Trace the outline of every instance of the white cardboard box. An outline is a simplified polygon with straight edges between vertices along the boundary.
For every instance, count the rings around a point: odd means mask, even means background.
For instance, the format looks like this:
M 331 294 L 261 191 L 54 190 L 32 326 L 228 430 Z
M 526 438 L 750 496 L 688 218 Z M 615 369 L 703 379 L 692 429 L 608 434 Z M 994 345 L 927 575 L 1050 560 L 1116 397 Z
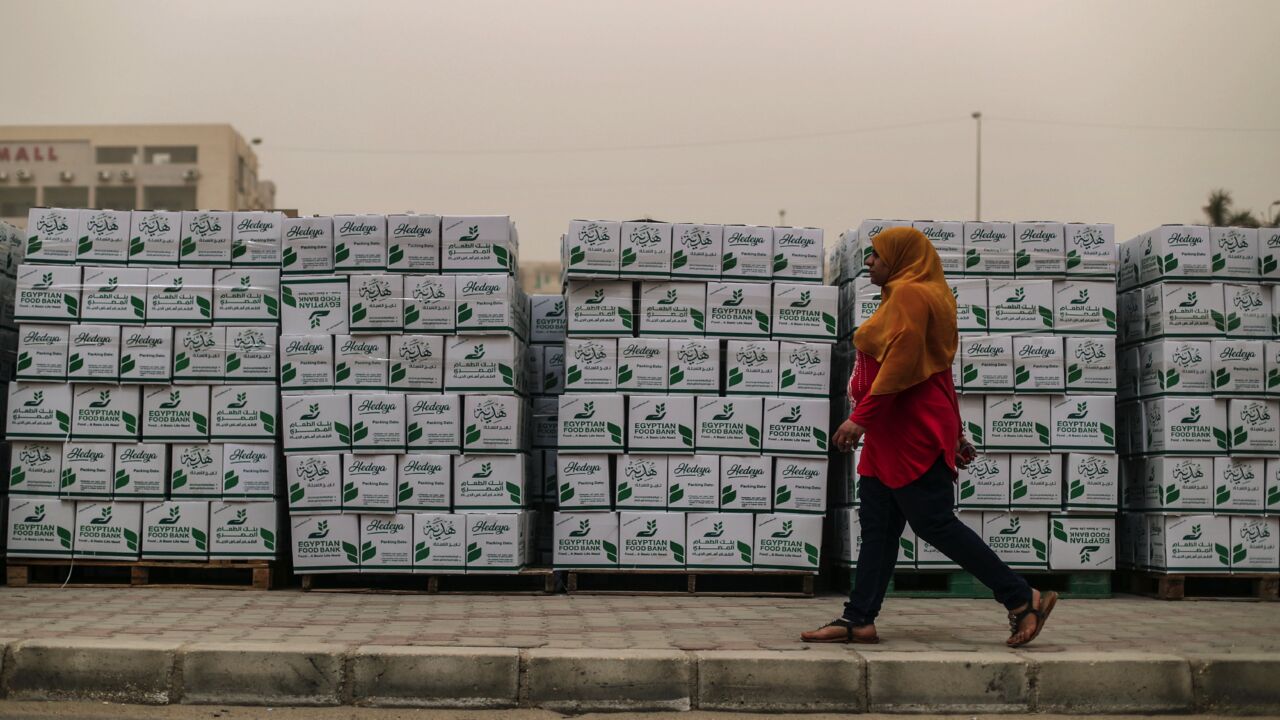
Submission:
M 138 438 L 139 394 L 137 387 L 91 384 L 72 385 L 74 390 L 71 432 L 73 439 L 84 440 L 133 441 Z
M 686 515 L 686 564 L 688 568 L 711 569 L 742 569 L 751 567 L 754 547 L 755 516 L 741 513 L 691 512 Z
M 14 320 L 23 323 L 75 323 L 79 316 L 81 290 L 82 268 L 50 265 L 34 265 L 23 263 L 18 269 L 14 310 Z
M 114 448 L 114 480 L 113 497 L 118 500 L 161 500 L 166 497 L 167 483 L 169 478 L 168 465 L 169 448 L 162 444 L 135 444 L 115 443 Z
M 404 297 L 403 302 L 404 313 L 403 324 L 405 332 L 422 332 L 442 334 L 452 334 L 455 329 L 455 317 L 457 304 L 456 289 L 456 279 L 452 276 L 428 275 L 408 275 L 403 278 Z
M 580 454 L 558 453 L 556 457 L 557 468 L 556 475 L 558 483 L 556 500 L 560 509 L 586 510 L 610 510 L 612 498 L 609 455 L 599 454 Z
M 350 398 L 348 393 L 284 396 L 281 412 L 283 428 L 283 451 L 286 455 L 294 453 L 344 453 L 350 451 Z
M 77 241 L 80 229 L 80 212 L 74 209 L 33 207 L 28 211 L 27 232 L 27 241 L 25 247 L 25 257 L 34 262 L 50 264 L 74 265 L 77 254 Z
M 723 250 L 721 268 L 721 276 L 726 280 L 755 281 L 767 282 L 772 277 L 773 245 L 773 228 L 762 226 L 734 225 L 725 225 L 723 233 Z
M 1114 337 L 1064 337 L 1065 389 L 1069 392 L 1113 392 L 1117 389 L 1116 343 Z
M 1097 452 L 1115 452 L 1115 401 L 1112 395 L 1073 395 L 1055 399 L 1052 409 L 1051 445 L 1056 450 L 1081 450 Z
M 210 439 L 214 441 L 234 441 L 254 443 L 274 443 L 277 433 L 279 413 L 275 391 L 251 390 L 238 385 L 212 387 L 210 394 Z
M 110 558 L 124 560 L 135 560 L 139 558 L 142 507 L 141 503 L 79 502 L 76 506 L 75 538 L 73 542 L 73 556 L 79 558 Z
M 673 511 L 715 510 L 720 507 L 720 479 L 721 455 L 700 454 L 689 456 L 676 456 L 668 459 L 668 485 L 667 508 Z M 736 459 L 731 457 L 726 459 L 730 461 Z
M 68 381 L 89 383 L 112 384 L 118 381 L 120 334 L 121 330 L 120 326 L 72 325 L 70 329 L 66 372 Z
M 958 402 L 961 421 L 961 430 L 975 447 L 980 450 L 985 447 L 985 402 L 982 395 L 958 395 Z
M 569 277 L 599 276 L 616 277 L 619 270 L 621 250 L 621 223 L 612 221 L 599 221 L 573 220 L 570 224 L 564 239 L 567 259 L 566 270 Z
M 763 450 L 766 454 L 775 455 L 826 457 L 828 449 L 827 432 L 830 420 L 830 408 L 828 399 L 804 398 L 766 398 L 764 402 L 763 425 Z
M 720 458 L 720 510 L 728 512 L 766 512 L 771 509 L 773 500 L 773 458 L 756 456 L 725 456 Z
M 1061 223 L 1045 222 L 1020 222 L 1014 224 L 1015 246 L 1015 273 L 1021 277 L 1062 277 L 1066 272 L 1066 256 L 1064 230 Z
M 1177 516 L 1165 515 L 1147 515 L 1152 567 L 1175 572 L 1226 572 L 1230 566 L 1230 519 L 1226 516 L 1194 515 Z
M 369 514 L 360 516 L 360 540 L 361 572 L 398 573 L 409 573 L 413 571 L 414 549 L 413 516 L 409 514 Z
M 619 509 L 642 510 L 665 510 L 667 506 L 669 487 L 669 457 L 662 455 L 647 456 L 643 455 L 624 454 L 618 457 L 615 504 Z
M 1183 455 L 1218 454 L 1227 451 L 1229 447 L 1226 402 L 1197 397 L 1187 398 L 1174 398 L 1164 397 L 1144 401 L 1144 422 L 1143 429 L 1145 441 L 1144 452 L 1160 454 Z
M 666 393 L 670 368 L 668 338 L 619 338 L 617 342 L 617 388 L 620 392 L 633 393 Z M 607 344 L 613 341 L 604 340 Z
M 64 325 L 48 325 L 24 324 L 19 335 L 19 342 L 16 369 L 16 379 L 20 381 L 45 382 L 61 382 L 66 381 L 70 326 Z
M 672 227 L 669 223 L 653 222 L 622 222 L 620 237 L 620 244 L 619 276 L 625 278 L 665 278 L 670 275 L 672 247 Z
M 1012 338 L 1005 336 L 969 336 L 961 338 L 960 347 L 962 358 L 962 384 L 965 392 L 991 393 L 1010 392 L 1014 386 L 1014 363 Z
M 761 450 L 761 432 L 763 413 L 763 403 L 760 397 L 700 397 L 697 400 L 695 446 L 701 452 L 714 452 L 726 454 L 759 454 Z M 562 424 L 564 416 L 564 405 L 561 409 Z
M 287 275 L 304 274 L 325 274 L 333 272 L 333 218 L 325 216 L 284 218 L 282 222 L 282 273 Z
M 398 333 L 403 330 L 404 312 L 403 302 L 404 298 L 403 277 L 397 274 L 353 274 L 348 277 L 349 317 L 349 333 Z
M 1180 512 L 1210 512 L 1214 503 L 1214 478 L 1213 457 L 1176 457 L 1154 456 L 1145 459 L 1145 482 L 1148 492 L 1153 496 L 1148 504 L 1151 509 Z
M 778 344 L 779 356 L 778 394 L 782 396 L 801 397 L 828 397 L 830 392 L 829 388 L 832 348 L 831 344 L 782 341 Z
M 495 392 L 502 393 L 523 390 L 523 375 L 515 370 L 521 366 L 520 343 L 512 336 L 461 335 L 447 338 L 445 342 L 445 375 L 444 384 L 446 392 Z
M 1189 337 L 1212 337 L 1222 335 L 1226 330 L 1222 288 L 1221 284 L 1203 284 L 1176 282 L 1163 282 L 1143 288 L 1144 336 L 1149 339 Z
M 8 487 L 10 494 L 16 496 L 57 497 L 59 493 L 62 465 L 63 446 L 57 443 L 13 442 L 10 450 L 11 460 Z
M 403 393 L 352 393 L 351 398 L 351 426 L 352 454 L 373 454 L 404 453 L 406 449 L 406 399 Z
M 413 527 L 414 543 L 414 573 L 424 573 L 462 574 L 466 570 L 466 532 L 465 515 L 442 512 L 438 513 L 415 513 Z
M 1212 347 L 1210 341 L 1180 340 L 1164 340 L 1143 344 L 1139 350 L 1140 380 L 1138 391 L 1142 396 L 1209 395 L 1213 389 Z
M 1140 254 L 1138 282 L 1147 283 L 1160 279 L 1209 279 L 1213 277 L 1209 227 L 1203 226 L 1164 225 L 1134 238 L 1139 244 L 1136 249 Z
M 568 337 L 587 336 L 631 336 L 635 327 L 632 300 L 632 287 L 630 282 L 611 280 L 569 280 L 566 300 L 568 309 L 567 330 Z
M 298 391 L 332 391 L 334 382 L 333 335 L 281 335 L 280 340 L 280 387 L 283 392 Z
M 171 463 L 169 485 L 171 499 L 221 499 L 224 474 L 222 466 L 224 453 L 222 445 L 202 443 L 170 445 Z
M 965 468 L 958 469 L 958 506 L 962 508 L 975 509 L 981 508 L 996 509 L 1005 508 L 1009 506 L 1010 470 L 1010 455 L 991 453 L 978 454 Z
M 452 460 L 450 456 L 438 454 L 411 453 L 398 456 L 397 477 L 398 481 L 397 500 L 397 511 L 411 511 L 448 512 L 452 505 Z
M 1048 567 L 1048 540 L 1049 536 L 1048 515 L 1044 513 L 985 512 L 983 516 L 983 539 L 1002 561 L 1014 568 L 1044 569 Z
M 726 395 L 748 395 L 765 396 L 778 394 L 779 384 L 779 342 L 770 340 L 729 340 L 725 352 L 730 364 L 726 368 L 725 391 Z M 794 366 L 789 365 L 791 381 L 787 389 L 794 389 L 796 377 Z M 799 353 L 799 359 L 804 363 L 808 358 L 808 353 Z M 809 347 L 818 348 L 826 346 L 815 344 Z
M 690 224 L 675 224 L 673 228 L 671 271 L 673 279 L 719 280 L 721 274 L 724 225 Z
M 804 282 L 822 284 L 824 274 L 823 229 L 807 227 L 802 228 L 784 227 L 774 227 L 773 232 L 773 275 L 774 279 L 789 282 Z
M 292 558 L 295 573 L 302 574 L 345 572 L 357 572 L 360 564 L 359 549 L 359 515 L 307 515 L 291 517 L 293 553 Z
M 1256 284 L 1227 283 L 1223 285 L 1225 318 L 1225 332 L 1230 337 L 1238 337 L 1270 339 L 1274 333 L 1273 326 L 1272 289 Z
M 1114 517 L 1051 516 L 1051 530 L 1049 546 L 1049 565 L 1051 570 L 1114 570 L 1116 566 L 1116 525 Z
M 172 379 L 172 364 L 173 328 L 157 326 L 122 329 L 120 368 L 120 379 L 122 383 L 135 384 L 150 383 L 169 384 Z
M 142 559 L 203 560 L 208 559 L 209 519 L 209 503 L 197 501 L 161 501 L 143 504 L 143 513 L 141 555 Z
M 720 388 L 720 350 L 718 341 L 713 339 L 673 338 L 668 343 L 669 367 L 667 393 L 675 394 L 679 393 L 716 395 Z
M 680 513 L 654 512 L 619 512 L 619 568 L 683 568 L 685 564 L 685 516 Z
M 627 448 L 631 453 L 655 453 L 692 454 L 694 450 L 694 400 L 693 396 L 673 395 L 646 396 L 635 395 L 628 397 Z
M 498 453 L 521 452 L 525 436 L 525 403 L 521 397 L 512 395 L 467 395 L 464 399 L 463 424 L 465 428 L 463 436 L 463 451 L 467 453 Z
M 704 284 L 689 282 L 667 282 L 651 281 L 640 283 L 638 333 L 642 336 L 674 337 L 679 336 L 702 336 L 705 329 L 706 296 Z
M 1209 245 L 1211 256 L 1211 272 L 1215 278 L 1226 280 L 1255 280 L 1258 276 L 1259 249 L 1258 244 L 1259 231 L 1255 228 L 1233 227 L 1211 227 Z
M 9 499 L 6 556 L 11 557 L 67 557 L 72 557 L 76 520 L 76 502 L 50 498 L 31 498 L 15 496 Z
M 213 278 L 211 269 L 185 267 L 180 269 L 172 268 L 152 268 L 148 274 L 148 304 L 146 313 L 148 322 L 155 324 L 174 325 L 209 325 L 212 321 Z
M 174 384 L 198 384 L 221 385 L 224 379 L 226 358 L 226 335 L 225 328 L 202 327 L 174 328 L 174 364 L 172 376 Z
M 1229 401 L 1227 418 L 1230 431 L 1230 445 L 1232 453 L 1276 455 L 1280 450 L 1280 402 L 1272 400 L 1242 399 L 1233 399 Z
M 1061 454 L 1010 454 L 1010 470 L 1009 507 L 1015 510 L 1059 510 L 1062 506 L 1063 467 L 1064 459 Z
M 964 222 L 965 275 L 978 276 L 1010 276 L 1014 275 L 1015 243 L 1012 224 L 1007 222 Z
M 467 573 L 508 573 L 520 571 L 528 562 L 527 533 L 528 512 L 512 513 L 468 513 L 465 517 L 467 528 Z
M 232 262 L 233 266 L 260 267 L 278 269 L 281 265 L 283 213 L 271 211 L 258 211 L 254 212 L 236 212 L 233 216 L 234 226 L 232 240 Z
M 1114 283 L 1090 280 L 1070 279 L 1054 281 L 1053 286 L 1054 290 L 1052 311 L 1055 332 L 1076 335 L 1086 334 L 1101 335 L 1114 335 L 1117 331 L 1117 297 Z
M 707 286 L 706 315 L 706 336 L 713 337 L 748 339 L 769 337 L 771 326 L 772 288 L 769 284 L 729 282 L 708 282 Z
M 753 568 L 760 570 L 804 570 L 816 573 L 820 565 L 820 551 L 822 536 L 822 516 L 776 513 L 762 513 L 756 515 L 754 539 Z
M 1016 336 L 1012 338 L 1014 363 L 1015 392 L 1061 393 L 1064 389 L 1064 371 L 1063 338 L 1052 336 Z
M 617 513 L 607 512 L 556 512 L 554 516 L 554 566 L 559 569 L 617 567 L 619 559 L 618 545 L 619 535 L 619 517 Z
M 11 440 L 43 440 L 62 441 L 67 439 L 71 434 L 72 398 L 72 385 L 66 384 L 13 382 L 9 386 L 7 410 L 6 439 Z
M 1052 399 L 1047 396 L 1009 396 L 987 395 L 985 411 L 985 447 L 989 450 L 1001 450 L 1027 452 L 1048 452 L 1051 447 L 1051 415 Z
M 1266 392 L 1265 343 L 1259 340 L 1215 339 L 1211 343 L 1213 378 L 1213 391 L 1216 396 L 1238 395 L 1261 396 Z
M 349 325 L 349 302 L 348 281 L 346 277 L 325 275 L 299 275 L 281 277 L 282 334 L 347 334 Z
M 336 335 L 334 338 L 335 390 L 365 391 L 388 388 L 389 383 L 390 345 L 388 335 Z
M 828 461 L 826 457 L 812 458 L 780 457 L 775 460 L 773 510 L 780 512 L 790 512 L 820 514 L 825 514 L 826 510 Z
M 837 333 L 836 322 L 838 299 L 838 289 L 832 286 L 816 286 L 797 284 L 773 283 L 771 330 L 773 338 L 800 340 L 815 342 L 835 342 Z
M 63 465 L 60 496 L 66 498 L 108 500 L 112 497 L 114 484 L 114 452 L 112 443 L 69 442 L 63 446 Z
M 990 329 L 994 332 L 1017 331 L 1054 331 L 1054 280 L 1028 280 L 1019 278 L 988 281 L 989 315 Z
M 522 455 L 460 455 L 453 458 L 453 499 L 455 510 L 471 512 L 476 511 L 515 512 L 523 508 L 527 497 L 525 459 Z
M 224 381 L 239 384 L 275 385 L 277 380 L 277 330 L 255 327 L 225 327 L 226 345 Z
M 143 409 L 142 440 L 147 441 L 168 441 L 187 442 L 207 440 L 209 435 L 210 394 L 208 386 L 186 386 L 158 385 L 143 387 Z
M 184 211 L 182 215 L 180 248 L 179 252 L 181 265 L 185 267 L 230 267 L 232 258 L 233 213 L 217 211 Z
M 1233 572 L 1275 572 L 1280 570 L 1280 518 L 1272 517 L 1232 517 L 1230 522 L 1231 562 Z
M 566 335 L 565 296 L 560 294 L 534 294 L 529 296 L 530 300 L 530 341 L 534 343 L 560 343 L 564 342 Z
M 462 397 L 454 394 L 406 394 L 406 417 L 407 421 L 406 438 L 408 452 L 428 452 L 448 454 L 457 454 L 461 452 L 461 427 Z
M 508 216 L 441 216 L 441 235 L 442 273 L 495 272 L 514 274 L 516 267 L 516 254 L 518 239 L 515 227 Z
M 1071 452 L 1066 455 L 1064 471 L 1066 490 L 1063 506 L 1068 510 L 1114 510 L 1118 505 L 1120 478 L 1118 457 L 1109 452 Z
M 337 513 L 341 511 L 342 499 L 342 456 L 337 454 L 286 455 L 286 465 L 289 508 L 290 515 Z
M 423 335 L 392 335 L 390 339 L 390 358 L 389 387 L 396 390 L 439 391 L 443 388 L 444 366 L 444 340 L 441 336 Z
M 1266 462 L 1263 458 L 1217 457 L 1213 459 L 1214 513 L 1263 513 L 1265 501 Z
M 588 337 L 565 339 L 564 354 L 566 364 L 564 392 L 611 392 L 616 388 L 619 374 L 618 341 L 611 338 Z M 636 347 L 646 347 L 645 342 L 623 337 L 622 341 Z
M 482 275 L 460 275 L 456 277 L 455 291 L 456 303 L 455 324 L 458 333 L 489 334 L 513 333 L 521 337 L 528 335 L 523 314 L 526 302 L 514 278 L 508 275 L 486 274 Z
M 982 278 L 960 279 L 947 278 L 957 305 L 957 324 L 959 332 L 978 332 L 985 333 L 989 328 L 989 303 L 987 280 Z M 880 293 L 878 289 L 868 290 L 874 297 L 875 308 L 879 306 Z M 859 292 L 858 297 L 861 305 L 864 294 Z M 865 313 L 864 321 L 870 317 L 870 313 Z M 870 310 L 874 312 L 874 306 Z
M 334 244 L 334 271 L 338 273 L 381 272 L 387 270 L 387 232 L 386 217 L 379 215 L 334 215 L 333 220 Z
M 395 272 L 440 272 L 440 219 L 438 215 L 393 214 L 387 216 L 388 248 L 388 270 Z
M 131 210 L 129 262 L 130 266 L 176 266 L 179 261 L 179 251 L 181 231 L 181 212 L 175 211 Z
M 588 394 L 566 395 L 559 398 L 559 425 L 558 448 L 563 451 L 621 453 L 624 447 L 624 397 L 619 395 Z
M 398 489 L 396 478 L 397 461 L 395 455 L 365 455 L 345 454 L 343 458 L 343 477 L 342 510 L 343 514 L 360 513 L 391 513 L 395 512 Z
M 280 274 L 277 268 L 248 269 L 238 268 L 231 270 L 216 270 L 213 275 L 213 320 L 216 324 L 257 325 L 279 326 L 280 320 Z
M 1064 227 L 1066 256 L 1066 269 L 1068 276 L 1114 278 L 1117 272 L 1116 247 L 1114 236 L 1114 225 L 1107 223 L 1066 223 Z
M 114 267 L 85 267 L 82 272 L 82 286 L 80 294 L 80 319 L 84 322 L 126 325 L 142 325 L 146 319 L 148 284 L 148 269 L 139 267 L 129 268 Z
M 944 272 L 949 276 L 958 276 L 964 273 L 964 230 L 962 222 L 933 221 L 913 221 L 912 226 L 927 237 L 933 245 L 942 263 Z

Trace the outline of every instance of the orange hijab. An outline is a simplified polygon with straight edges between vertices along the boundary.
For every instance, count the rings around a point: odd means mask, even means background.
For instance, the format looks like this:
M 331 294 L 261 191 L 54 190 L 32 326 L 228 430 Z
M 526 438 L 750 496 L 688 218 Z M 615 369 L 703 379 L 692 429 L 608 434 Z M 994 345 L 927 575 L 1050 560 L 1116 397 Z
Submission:
M 950 369 L 958 346 L 955 298 L 945 280 L 939 257 L 929 240 L 919 231 L 910 227 L 893 227 L 875 236 L 871 242 L 875 253 L 889 265 L 890 277 L 882 289 L 882 301 L 876 312 L 854 334 L 854 345 L 858 350 L 875 358 L 881 365 L 870 390 L 873 395 L 898 393 L 920 383 L 935 374 Z

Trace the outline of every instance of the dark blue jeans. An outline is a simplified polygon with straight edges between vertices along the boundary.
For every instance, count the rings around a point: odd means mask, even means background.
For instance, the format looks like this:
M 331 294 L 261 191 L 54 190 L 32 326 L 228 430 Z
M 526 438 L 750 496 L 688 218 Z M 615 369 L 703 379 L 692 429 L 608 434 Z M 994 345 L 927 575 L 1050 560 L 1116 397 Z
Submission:
M 892 579 L 899 550 L 899 543 L 905 524 L 909 523 L 919 538 L 931 544 L 993 591 L 996 599 L 1010 611 L 1032 601 L 1032 591 L 1027 582 L 999 559 L 975 532 L 957 518 L 954 512 L 954 493 L 952 473 L 940 457 L 923 476 L 903 488 L 891 489 L 872 477 L 862 477 L 859 484 L 861 536 L 862 540 L 853 587 L 842 617 L 855 625 L 872 624 L 880 612 L 887 589 Z

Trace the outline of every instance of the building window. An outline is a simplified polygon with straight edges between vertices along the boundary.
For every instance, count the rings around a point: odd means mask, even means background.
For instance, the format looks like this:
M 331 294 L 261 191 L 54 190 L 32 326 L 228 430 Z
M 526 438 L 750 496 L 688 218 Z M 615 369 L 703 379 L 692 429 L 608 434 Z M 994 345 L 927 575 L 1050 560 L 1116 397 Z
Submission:
M 113 146 L 104 146 L 95 148 L 96 160 L 97 164 L 133 164 L 137 162 L 138 149 L 135 147 Z
M 48 207 L 77 208 L 87 208 L 89 203 L 89 188 L 84 186 L 50 186 L 43 189 L 43 204 Z
M 99 209 L 128 210 L 138 209 L 136 200 L 137 196 L 136 188 L 129 186 L 98 186 L 95 190 L 95 207 Z
M 36 187 L 0 187 L 0 217 L 17 218 L 27 218 L 30 209 L 36 205 Z
M 194 146 L 146 146 L 144 150 L 145 164 L 195 164 L 198 160 L 198 148 Z
M 183 186 L 151 186 L 142 188 L 144 195 L 143 200 L 145 208 L 157 210 L 177 211 L 186 210 L 196 210 L 196 188 Z

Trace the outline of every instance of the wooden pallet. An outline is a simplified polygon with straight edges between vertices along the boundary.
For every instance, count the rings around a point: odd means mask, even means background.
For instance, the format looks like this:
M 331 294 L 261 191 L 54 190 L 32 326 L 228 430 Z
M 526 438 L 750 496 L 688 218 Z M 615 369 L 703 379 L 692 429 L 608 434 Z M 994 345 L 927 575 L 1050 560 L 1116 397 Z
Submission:
M 992 591 L 967 572 L 942 570 L 899 570 L 894 574 L 887 593 L 887 597 L 991 599 Z M 1036 589 L 1058 591 L 1064 598 L 1085 599 L 1103 599 L 1112 597 L 1112 573 L 1108 571 L 1083 571 L 1079 572 L 1028 572 L 1020 574 Z M 854 570 L 840 567 L 835 588 L 846 592 L 853 587 Z
M 1131 570 L 1122 572 L 1118 576 L 1119 587 L 1129 592 L 1165 600 L 1204 599 L 1249 599 L 1267 601 L 1280 601 L 1280 574 L 1272 573 L 1229 574 L 1225 573 L 1166 573 L 1150 571 Z
M 301 575 L 302 591 L 309 592 L 397 594 L 484 594 L 525 595 L 549 594 L 557 592 L 557 576 L 551 568 L 527 568 L 517 573 L 489 574 L 453 574 L 359 573 L 309 574 Z
M 567 570 L 566 590 L 570 594 L 597 595 L 688 595 L 770 597 L 813 597 L 816 574 L 802 571 L 773 571 L 765 572 L 722 570 L 718 571 L 595 569 Z
M 10 558 L 6 566 L 6 577 L 9 587 L 59 587 L 63 586 L 115 588 L 124 587 L 152 587 L 253 590 L 271 590 L 274 584 L 274 563 L 264 560 L 164 561 L 121 561 L 78 559 L 26 558 Z

